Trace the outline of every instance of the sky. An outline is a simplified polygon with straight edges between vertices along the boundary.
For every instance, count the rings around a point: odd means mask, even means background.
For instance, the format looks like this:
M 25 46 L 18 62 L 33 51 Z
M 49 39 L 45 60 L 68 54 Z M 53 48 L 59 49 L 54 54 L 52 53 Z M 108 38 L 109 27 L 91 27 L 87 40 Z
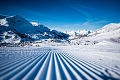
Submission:
M 15 15 L 19 15 L 23 17 L 29 21 L 35 21 L 40 23 L 50 28 L 51 29 L 55 29 L 61 31 L 69 31 L 76 30 L 74 31 L 86 29 L 87 30 L 93 30 L 93 31 L 103 27 L 105 25 L 111 23 L 119 23 L 120 21 L 120 0 L 0 0 L 0 14 L 11 16 Z

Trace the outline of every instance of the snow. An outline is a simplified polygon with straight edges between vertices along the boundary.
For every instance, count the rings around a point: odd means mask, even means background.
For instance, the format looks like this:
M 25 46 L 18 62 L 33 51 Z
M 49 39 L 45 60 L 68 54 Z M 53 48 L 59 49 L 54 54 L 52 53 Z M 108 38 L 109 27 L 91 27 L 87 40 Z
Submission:
M 76 31 L 71 31 L 65 32 L 68 34 L 72 36 L 82 35 L 86 35 L 92 32 L 93 31 L 83 30 L 80 30 Z
M 95 40 L 101 41 L 107 39 L 120 37 L 120 23 L 111 23 L 107 25 L 106 25 L 102 28 L 98 30 L 97 30 L 94 32 L 88 35 L 91 36 L 87 39 L 91 38 L 95 38 L 93 39 Z M 100 40 L 98 40 L 98 39 L 99 39 Z
M 3 19 L 0 19 L 0 26 L 4 26 L 8 27 L 9 25 L 8 26 L 8 21 L 5 19 L 7 18 Z
M 109 41 L 104 41 L 106 40 L 102 41 L 95 45 L 110 45 L 110 46 L 115 44 L 119 45 L 120 44 Z
M 4 32 L 0 35 L 0 39 L 1 43 L 20 43 L 21 38 L 16 34 L 11 31 L 6 31 L 8 32 Z
M 92 32 L 93 31 L 83 30 L 80 30 L 76 31 L 69 31 L 64 33 L 70 34 L 69 35 L 69 39 L 71 40 L 75 39 L 79 39 L 84 36 L 86 36 Z
M 84 30 L 80 30 L 76 32 L 81 35 L 85 35 L 89 34 L 90 31 Z
M 81 80 L 85 79 L 88 80 L 95 79 L 100 80 L 105 79 L 103 80 L 113 79 L 117 80 L 120 79 L 120 47 L 119 49 L 120 45 L 96 45 L 92 46 L 91 45 L 85 46 L 87 45 L 71 46 L 52 46 L 32 47 L 8 47 L 4 48 L 0 47 L 0 80 L 10 79 L 11 80 L 16 80 L 21 79 L 25 80 L 32 79 L 38 80 L 39 79 L 46 79 L 69 80 L 74 80 L 78 79 Z
M 34 26 L 38 26 L 41 25 L 37 22 L 29 22 Z
M 76 35 L 77 33 L 75 31 L 66 32 L 70 35 Z

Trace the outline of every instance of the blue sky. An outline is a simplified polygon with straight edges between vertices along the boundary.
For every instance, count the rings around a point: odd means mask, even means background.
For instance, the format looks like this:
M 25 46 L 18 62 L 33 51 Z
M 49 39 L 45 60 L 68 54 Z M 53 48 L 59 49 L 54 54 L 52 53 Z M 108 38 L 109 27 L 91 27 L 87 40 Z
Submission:
M 12 16 L 13 15 L 19 15 L 30 21 L 35 21 L 39 22 L 52 29 L 62 30 L 63 31 L 80 30 L 86 29 L 89 30 L 95 30 L 100 28 L 107 24 L 112 23 L 116 23 L 120 22 L 120 0 L 1 0 L 0 3 L 0 14 L 8 15 Z

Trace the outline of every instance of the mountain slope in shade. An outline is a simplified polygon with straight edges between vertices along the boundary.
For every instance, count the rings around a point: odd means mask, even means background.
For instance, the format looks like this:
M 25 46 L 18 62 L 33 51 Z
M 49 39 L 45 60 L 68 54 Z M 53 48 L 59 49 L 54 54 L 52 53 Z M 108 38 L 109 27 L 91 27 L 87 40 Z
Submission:
M 25 19 L 17 15 L 8 17 L 5 18 L 0 20 L 0 23 L 2 21 L 5 23 L 0 25 L 3 26 L 7 27 L 11 30 L 15 30 L 20 33 L 23 33 L 30 34 L 36 31 L 33 31 L 36 29 L 31 25 L 33 24 L 31 24 Z
M 0 19 L 2 19 L 8 16 L 3 15 L 0 15 Z

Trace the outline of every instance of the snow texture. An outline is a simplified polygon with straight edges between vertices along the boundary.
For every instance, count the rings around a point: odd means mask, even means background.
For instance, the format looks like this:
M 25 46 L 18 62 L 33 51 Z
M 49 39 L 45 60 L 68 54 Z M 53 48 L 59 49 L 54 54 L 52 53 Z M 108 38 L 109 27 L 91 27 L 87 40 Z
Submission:
M 56 47 L 58 46 L 52 47 L 53 46 L 41 47 L 12 47 L 0 48 L 0 80 L 9 80 L 7 79 L 14 80 L 29 80 L 33 79 L 38 80 L 62 80 L 109 80 L 107 79 L 114 80 L 119 80 L 120 78 L 120 45 L 118 46 L 97 46 L 99 45 L 93 46 L 86 46 L 83 45 L 79 46 L 62 46 Z

